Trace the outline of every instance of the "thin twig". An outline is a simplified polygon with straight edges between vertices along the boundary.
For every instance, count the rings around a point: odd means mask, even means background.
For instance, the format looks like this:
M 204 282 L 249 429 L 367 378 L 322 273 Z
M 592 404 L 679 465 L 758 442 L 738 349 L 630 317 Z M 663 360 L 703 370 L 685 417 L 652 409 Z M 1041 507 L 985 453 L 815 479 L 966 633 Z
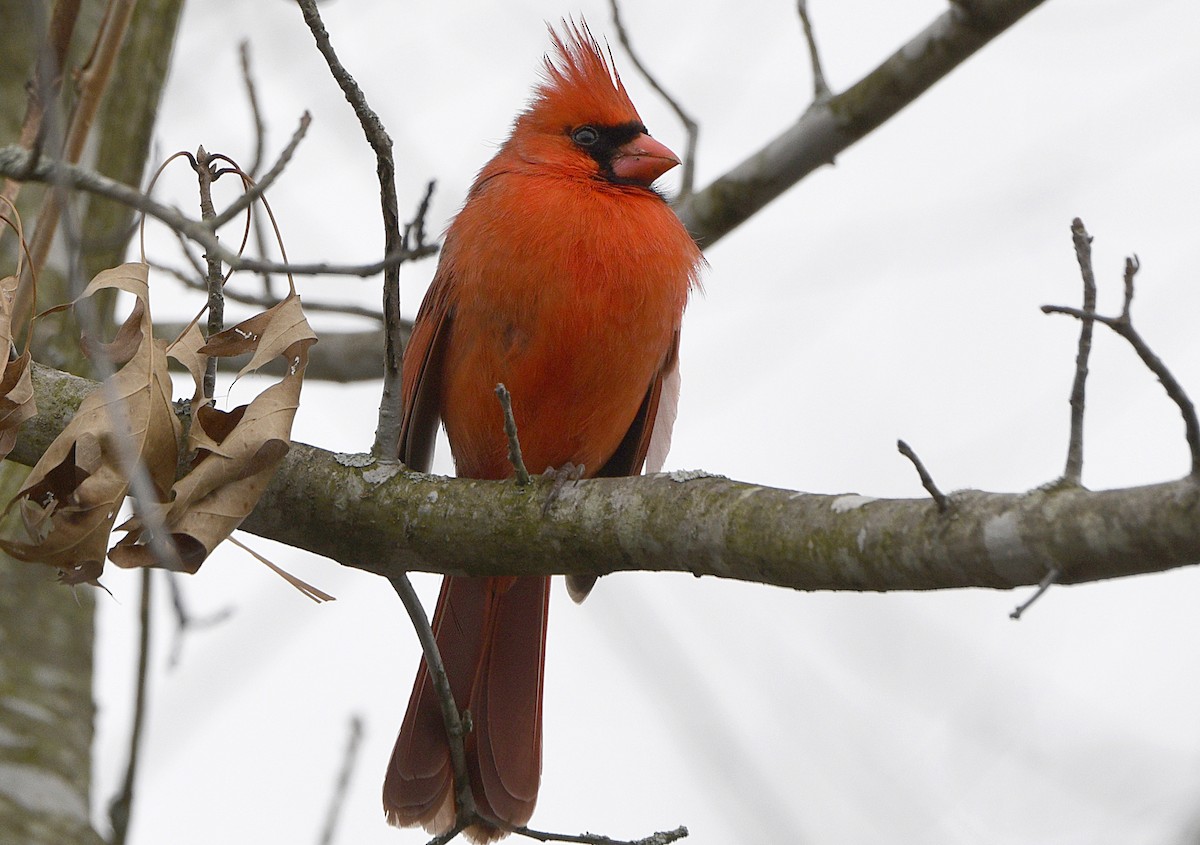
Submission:
M 405 225 L 402 240 L 403 245 L 406 250 L 420 250 L 428 247 L 425 241 L 426 234 L 425 229 L 426 218 L 430 207 L 432 198 L 436 185 L 436 180 L 430 180 L 427 184 L 425 192 L 411 221 Z
M 1193 403 L 1182 386 L 1163 362 L 1151 349 L 1134 327 L 1130 312 L 1134 290 L 1134 278 L 1140 267 L 1136 255 L 1126 259 L 1124 278 L 1125 298 L 1122 313 L 1119 317 L 1108 317 L 1088 313 L 1083 310 L 1061 306 L 1042 306 L 1042 311 L 1047 314 L 1056 313 L 1069 315 L 1081 320 L 1090 318 L 1107 326 L 1128 342 L 1145 365 L 1157 378 L 1163 386 L 1168 396 L 1178 407 L 1185 423 L 1185 435 L 1191 458 L 1190 478 L 1200 478 L 1200 426 Z
M 941 13 L 933 22 L 849 88 L 805 110 L 790 127 L 748 153 L 743 161 L 674 205 L 679 217 L 700 246 L 706 250 L 814 170 L 825 165 L 919 97 L 977 51 L 1046 0 L 964 0 Z
M 476 819 L 476 809 L 467 774 L 464 738 L 469 729 L 464 718 L 460 716 L 429 620 L 406 574 L 402 573 L 389 578 L 406 609 L 421 645 L 429 677 L 437 694 L 448 739 L 456 798 L 457 821 L 453 835 L 457 834 L 466 824 Z
M 381 260 L 367 264 L 337 264 L 328 262 L 294 263 L 244 257 L 224 248 L 204 223 L 190 218 L 173 208 L 160 203 L 138 190 L 85 168 L 42 157 L 31 167 L 34 157 L 26 150 L 14 144 L 0 148 L 0 175 L 31 181 L 78 189 L 122 203 L 164 223 L 174 231 L 216 255 L 231 269 L 255 272 L 291 273 L 295 275 L 338 275 L 368 277 L 384 272 L 405 262 L 435 254 L 438 250 L 435 244 L 412 251 L 401 249 L 386 254 Z
M 381 321 L 382 317 L 377 310 L 362 306 L 322 302 L 304 299 L 304 308 L 305 312 L 322 312 L 361 317 Z M 224 291 L 226 300 L 257 307 L 268 308 L 275 306 L 281 301 L 279 297 L 271 295 L 245 294 L 227 286 Z M 167 266 L 151 261 L 151 266 L 174 277 L 181 283 L 190 289 L 201 291 L 207 290 L 205 284 L 180 268 Z M 406 330 L 411 331 L 411 321 L 406 321 Z
M 207 293 L 207 337 L 213 337 L 224 329 L 224 299 L 223 292 L 224 278 L 221 259 L 209 251 L 205 256 L 206 266 L 205 284 Z M 194 158 L 188 157 L 198 177 L 201 218 L 216 235 L 214 222 L 216 215 L 211 193 L 211 185 L 220 176 L 204 146 L 200 146 Z M 210 357 L 207 363 L 203 380 L 203 398 L 211 399 L 215 394 L 216 370 L 216 357 Z
M 617 840 L 606 836 L 590 833 L 577 835 L 556 833 L 533 830 L 526 827 L 512 828 L 510 832 L 543 842 L 583 843 L 585 845 L 667 845 L 687 837 L 689 832 L 685 825 L 670 831 L 660 831 L 643 838 L 635 840 Z
M 318 841 L 319 845 L 332 845 L 353 772 L 356 764 L 363 733 L 363 718 L 356 714 L 351 716 L 347 741 L 343 754 L 342 763 L 334 788 L 326 818 Z
M 1052 567 L 1046 574 L 1031 597 L 1027 600 L 1015 608 L 1009 615 L 1012 620 L 1019 620 L 1024 613 L 1035 602 L 1057 581 L 1062 572 L 1056 567 Z
M 695 165 L 699 125 L 661 85 L 642 62 L 633 48 L 627 31 L 621 18 L 619 0 L 610 0 L 610 6 L 618 38 L 635 67 L 651 87 L 671 108 L 685 128 L 686 138 L 683 160 L 679 201 L 683 200 L 693 192 L 694 186 Z
M 204 617 L 196 617 L 188 611 L 182 589 L 179 584 L 179 574 L 171 571 L 165 571 L 175 617 L 174 635 L 168 661 L 168 668 L 174 669 L 180 661 L 184 639 L 188 631 L 214 626 L 231 617 L 234 611 L 233 606 L 228 606 Z
M 501 406 L 504 417 L 504 429 L 508 440 L 509 456 L 518 486 L 523 487 L 528 486 L 531 480 L 523 459 L 519 438 L 512 405 L 511 395 L 503 383 L 496 385 L 495 391 Z
M 257 93 L 257 88 L 251 66 L 250 41 L 244 38 L 239 44 L 239 55 L 243 81 L 254 127 L 255 146 L 252 164 L 246 171 L 257 180 L 258 173 L 262 165 L 265 148 L 265 134 L 266 130 Z
M 821 103 L 828 99 L 832 94 L 825 78 L 816 41 L 807 6 L 807 0 L 797 0 L 797 11 L 800 18 L 811 62 L 813 91 L 813 103 Z
M 241 193 L 235 201 L 207 222 L 214 231 L 240 214 L 262 196 L 281 174 L 291 160 L 299 144 L 305 136 L 312 120 L 309 112 L 305 111 L 300 118 L 298 127 L 273 165 L 263 177 Z M 252 177 L 254 171 L 247 171 Z
M 912 448 L 903 440 L 897 440 L 897 450 L 912 462 L 918 474 L 923 486 L 933 499 L 940 513 L 945 513 L 949 505 L 947 497 L 939 490 L 923 463 Z
M 61 153 L 62 158 L 69 162 L 77 162 L 81 157 L 96 114 L 111 81 L 119 52 L 136 4 L 133 0 L 109 0 L 99 29 L 93 41 L 89 58 L 77 76 L 78 96 L 73 106 Z M 55 182 L 52 189 L 45 193 L 37 218 L 38 223 L 30 247 L 31 260 L 26 266 L 26 275 L 22 278 L 13 307 L 13 313 L 19 315 L 26 313 L 32 300 L 32 276 L 40 273 L 48 257 L 66 202 L 66 185 Z
M 1085 412 L 1085 389 L 1095 319 L 1085 316 L 1081 320 L 1081 328 L 1077 354 L 1074 380 L 1070 400 L 1071 412 L 1069 446 L 1063 477 L 1064 482 L 1075 485 L 1081 484 L 1083 461 L 1083 428 Z M 1080 267 L 1084 290 L 1083 299 L 1083 313 L 1087 315 L 1094 314 L 1096 306 L 1096 287 L 1091 258 L 1091 238 L 1080 219 L 1076 217 L 1072 222 L 1071 228 L 1076 256 Z
M 400 230 L 391 139 L 377 114 L 370 108 L 360 87 L 338 59 L 317 8 L 315 0 L 298 0 L 306 23 L 314 37 L 317 47 L 358 118 L 367 141 L 375 153 L 384 231 L 384 254 L 390 255 L 403 251 L 403 238 Z M 396 264 L 385 269 L 383 284 L 383 310 L 386 334 L 383 386 L 373 453 L 377 459 L 395 459 L 395 444 L 399 442 L 401 422 L 401 362 L 403 350 L 399 286 L 399 268 Z
M 30 168 L 36 163 L 50 130 L 56 126 L 56 105 L 64 76 L 63 71 L 82 0 L 56 0 L 46 31 L 46 40 L 39 46 L 33 77 L 29 86 L 26 113 L 22 122 L 18 143 L 22 147 L 31 151 Z M 0 191 L 0 195 L 15 204 L 21 188 L 21 177 L 9 177 Z M 42 31 L 44 19 L 41 15 L 44 5 L 36 2 L 30 6 L 34 16 L 34 32 Z M 0 243 L 3 239 L 4 232 L 0 230 Z
M 146 698 L 151 629 L 152 570 L 146 567 L 142 571 L 139 613 L 139 639 L 134 708 L 130 733 L 128 762 L 121 788 L 109 804 L 109 816 L 113 832 L 109 840 L 110 845 L 125 845 L 132 809 L 138 760 L 140 755 L 141 737 L 146 711 Z

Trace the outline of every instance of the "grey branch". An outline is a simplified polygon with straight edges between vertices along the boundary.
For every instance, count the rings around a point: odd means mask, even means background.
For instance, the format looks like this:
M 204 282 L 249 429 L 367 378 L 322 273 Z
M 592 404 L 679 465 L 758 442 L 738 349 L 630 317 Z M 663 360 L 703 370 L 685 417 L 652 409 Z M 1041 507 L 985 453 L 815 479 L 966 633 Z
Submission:
M 348 383 L 381 378 L 383 373 L 382 357 L 378 354 L 384 343 L 384 329 L 378 328 L 369 330 L 337 332 L 320 331 L 319 342 L 310 349 L 306 378 L 339 383 Z M 237 373 L 249 358 L 243 357 L 222 358 L 218 365 L 219 372 Z M 176 338 L 185 326 L 181 323 L 156 325 L 156 335 L 168 339 Z M 281 358 L 264 365 L 260 372 L 265 375 L 283 375 L 285 366 Z M 406 341 L 412 325 L 406 321 L 402 337 Z M 172 367 L 181 366 L 171 360 Z M 309 308 L 307 300 L 304 307 Z
M 0 146 L 0 176 L 59 185 L 84 191 L 122 203 L 164 223 L 173 230 L 209 251 L 233 269 L 258 272 L 291 273 L 298 275 L 332 275 L 373 276 L 407 261 L 433 254 L 438 250 L 432 245 L 413 250 L 401 249 L 384 256 L 381 260 L 367 264 L 348 265 L 325 262 L 309 263 L 289 263 L 242 257 L 221 246 L 211 229 L 203 223 L 188 217 L 178 210 L 157 201 L 134 188 L 85 168 L 56 161 L 43 156 L 31 167 L 32 156 L 18 145 Z
M 1140 267 L 1137 256 L 1126 258 L 1124 276 L 1124 301 L 1122 313 L 1117 317 L 1100 316 L 1091 311 L 1059 306 L 1042 306 L 1043 313 L 1056 313 L 1069 315 L 1081 320 L 1092 320 L 1106 325 L 1130 344 L 1143 363 L 1156 377 L 1179 410 L 1185 424 L 1185 436 L 1191 456 L 1190 478 L 1200 481 L 1200 422 L 1193 403 L 1186 391 L 1167 366 L 1154 352 L 1133 325 L 1131 314 L 1131 308 L 1134 292 L 1134 279 Z
M 807 590 L 922 590 L 967 587 L 1009 588 L 1039 584 L 1050 569 L 1060 569 L 1060 583 L 1076 583 L 1168 570 L 1200 561 L 1200 485 L 1190 479 L 1113 491 L 1050 487 L 1015 495 L 962 490 L 954 494 L 955 518 L 947 522 L 925 499 L 876 499 L 855 495 L 817 495 L 770 488 L 697 473 L 675 473 L 641 478 L 595 479 L 561 487 L 544 515 L 542 505 L 554 486 L 552 479 L 537 479 L 523 491 L 510 482 L 431 477 L 294 442 L 272 484 L 242 529 L 387 577 L 409 570 L 496 575 L 571 573 L 588 574 L 638 570 L 686 572 Z M 11 458 L 27 465 L 35 461 L 63 427 L 93 383 L 35 364 L 33 370 L 39 416 L 25 423 Z
M 1085 414 L 1085 393 L 1089 359 L 1095 319 L 1086 316 L 1081 319 L 1081 327 L 1076 359 L 1076 368 L 1070 400 L 1071 413 L 1068 453 L 1063 478 L 1063 482 L 1077 485 L 1081 483 L 1083 462 L 1083 426 Z M 1074 218 L 1071 228 L 1073 241 L 1083 283 L 1083 313 L 1087 315 L 1094 314 L 1096 306 L 1096 286 L 1091 259 L 1091 238 L 1080 219 Z
M 361 88 L 338 58 L 314 0 L 298 0 L 303 16 L 332 75 L 358 118 L 366 139 L 376 156 L 376 169 L 380 190 L 381 215 L 384 231 L 384 252 L 389 255 L 404 252 L 404 240 L 400 227 L 395 180 L 395 166 L 392 153 L 393 142 L 377 113 L 370 107 Z M 403 350 L 399 286 L 399 264 L 388 266 L 384 272 L 382 306 L 386 331 L 383 359 L 383 386 L 373 453 L 380 458 L 393 458 L 401 427 L 401 362 Z
M 810 59 L 813 91 L 813 102 L 818 103 L 824 101 L 832 94 L 825 77 L 816 40 L 814 31 L 808 11 L 807 0 L 797 0 L 797 12 L 800 19 Z
M 790 128 L 705 188 L 681 200 L 677 210 L 682 221 L 703 248 L 711 246 L 812 171 L 825 164 L 909 104 L 974 53 L 1044 1 L 1037 0 L 960 0 L 869 74 L 846 91 L 811 105 Z
M 923 486 L 933 499 L 940 513 L 945 513 L 950 506 L 947 498 L 936 485 L 931 475 L 915 451 L 903 440 L 897 440 L 898 451 L 912 462 Z

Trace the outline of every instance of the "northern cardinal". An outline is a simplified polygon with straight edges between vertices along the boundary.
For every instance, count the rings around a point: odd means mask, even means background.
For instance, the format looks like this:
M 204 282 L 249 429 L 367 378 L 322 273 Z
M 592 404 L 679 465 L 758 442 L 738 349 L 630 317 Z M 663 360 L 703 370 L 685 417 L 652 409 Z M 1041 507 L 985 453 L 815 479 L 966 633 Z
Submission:
M 552 29 L 553 54 L 545 58 L 543 79 L 500 150 L 482 169 L 445 237 L 438 270 L 419 310 L 403 362 L 404 413 L 398 456 L 409 468 L 429 470 L 439 418 L 445 426 L 459 477 L 502 479 L 513 475 L 496 384 L 508 386 L 525 464 L 532 473 L 582 464 L 584 477 L 637 475 L 647 461 L 656 472 L 666 454 L 678 399 L 677 355 L 682 314 L 703 258 L 694 242 L 652 182 L 680 162 L 667 147 L 650 137 L 610 60 L 584 24 L 565 23 L 562 37 Z M 473 727 L 465 741 L 472 794 L 482 822 L 467 830 L 469 837 L 484 843 L 528 822 L 534 808 L 541 775 L 542 697 L 549 577 L 444 577 L 432 624 L 457 707 L 469 710 Z M 382 798 L 388 822 L 443 833 L 454 824 L 456 810 L 449 747 L 437 696 L 422 661 L 387 771 Z M 568 579 L 572 595 L 579 601 L 595 579 Z

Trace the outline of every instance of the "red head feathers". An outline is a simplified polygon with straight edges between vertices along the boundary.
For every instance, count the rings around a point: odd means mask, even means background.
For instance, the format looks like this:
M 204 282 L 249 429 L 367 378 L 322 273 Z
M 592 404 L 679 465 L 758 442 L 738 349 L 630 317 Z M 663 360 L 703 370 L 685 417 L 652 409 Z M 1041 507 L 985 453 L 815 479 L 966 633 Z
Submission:
M 528 108 L 519 115 L 506 146 L 527 162 L 554 166 L 561 171 L 592 177 L 599 175 L 614 182 L 647 186 L 680 161 L 668 148 L 651 138 L 613 65 L 611 54 L 605 51 L 584 24 L 564 21 L 565 38 L 550 30 L 555 53 L 545 58 L 544 78 Z

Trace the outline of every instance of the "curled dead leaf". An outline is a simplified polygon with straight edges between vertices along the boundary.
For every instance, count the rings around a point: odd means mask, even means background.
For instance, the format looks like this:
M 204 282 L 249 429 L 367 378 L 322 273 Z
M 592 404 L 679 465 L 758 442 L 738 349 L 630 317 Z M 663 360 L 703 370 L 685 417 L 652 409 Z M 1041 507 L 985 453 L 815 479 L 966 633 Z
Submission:
M 195 346 L 197 334 L 177 342 L 181 349 L 176 357 L 188 367 L 196 383 L 195 409 L 186 447 L 195 455 L 189 471 L 175 482 L 162 522 L 176 543 L 187 572 L 194 571 L 211 551 L 231 534 L 253 510 L 290 447 L 291 428 L 298 405 L 309 348 L 317 340 L 300 308 L 299 298 L 293 293 L 274 307 L 210 338 L 203 346 Z M 206 356 L 235 356 L 252 352 L 251 362 L 241 370 L 240 376 L 282 355 L 288 363 L 287 374 L 245 405 L 226 411 L 211 406 L 199 397 Z M 140 521 L 122 527 L 129 532 L 109 556 L 122 567 L 153 564 Z
M 67 582 L 94 581 L 102 569 L 110 532 L 135 474 L 144 479 L 146 499 L 163 500 L 175 474 L 181 428 L 172 408 L 170 379 L 166 365 L 165 344 L 152 338 L 148 297 L 148 266 L 135 262 L 100 272 L 89 284 L 82 297 L 104 289 L 119 289 L 135 295 L 139 305 L 126 323 L 136 321 L 138 340 L 124 365 L 85 398 L 73 418 L 40 459 L 7 510 L 19 509 L 24 536 L 0 538 L 0 546 L 18 559 L 42 562 L 62 569 Z M 122 328 L 126 335 L 118 347 L 125 353 L 134 330 Z
M 28 350 L 14 358 L 8 352 L 13 349 L 12 321 L 19 278 L 15 275 L 0 279 L 0 459 L 6 457 L 15 445 L 18 428 L 22 422 L 35 416 L 37 412 L 29 366 L 30 357 Z

